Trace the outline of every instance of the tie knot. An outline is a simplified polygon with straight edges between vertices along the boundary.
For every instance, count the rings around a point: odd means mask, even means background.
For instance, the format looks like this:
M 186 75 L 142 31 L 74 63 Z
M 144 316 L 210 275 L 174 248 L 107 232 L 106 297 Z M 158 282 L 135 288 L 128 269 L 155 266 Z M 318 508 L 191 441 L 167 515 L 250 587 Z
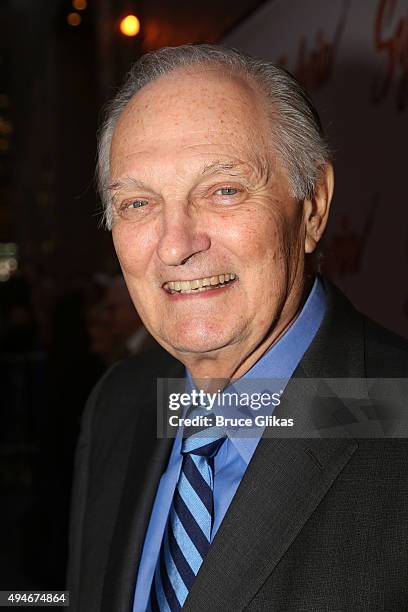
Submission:
M 226 437 L 223 429 L 215 426 L 194 434 L 183 440 L 181 450 L 182 454 L 189 454 L 202 456 L 208 458 L 214 457 L 223 443 Z

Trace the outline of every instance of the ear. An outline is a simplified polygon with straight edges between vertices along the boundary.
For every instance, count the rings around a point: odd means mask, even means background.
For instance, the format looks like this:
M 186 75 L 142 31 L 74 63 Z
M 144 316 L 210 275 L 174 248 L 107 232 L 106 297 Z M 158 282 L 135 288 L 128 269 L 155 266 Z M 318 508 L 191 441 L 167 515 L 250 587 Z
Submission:
M 325 230 L 327 223 L 334 186 L 334 174 L 332 164 L 327 164 L 322 170 L 320 178 L 315 191 L 313 198 L 308 200 L 304 200 L 303 207 L 303 211 L 305 230 L 305 253 L 311 254 L 315 249 Z

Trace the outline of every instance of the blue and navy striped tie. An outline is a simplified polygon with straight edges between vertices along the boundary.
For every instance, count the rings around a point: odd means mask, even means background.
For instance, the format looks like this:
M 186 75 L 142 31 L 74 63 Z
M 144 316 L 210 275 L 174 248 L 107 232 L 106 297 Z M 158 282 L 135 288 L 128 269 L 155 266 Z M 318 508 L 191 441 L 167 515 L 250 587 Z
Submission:
M 183 455 L 183 460 L 179 479 L 177 484 L 164 535 L 150 593 L 150 612 L 172 612 L 181 610 L 210 545 L 213 520 L 213 504 L 214 458 L 225 438 L 225 431 L 218 427 L 212 427 L 201 431 L 183 440 L 181 451 Z

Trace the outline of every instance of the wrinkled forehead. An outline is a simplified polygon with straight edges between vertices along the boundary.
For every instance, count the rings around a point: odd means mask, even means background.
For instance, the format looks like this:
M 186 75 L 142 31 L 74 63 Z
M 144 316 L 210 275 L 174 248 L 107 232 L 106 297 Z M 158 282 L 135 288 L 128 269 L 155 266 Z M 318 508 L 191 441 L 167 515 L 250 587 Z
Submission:
M 120 116 L 114 131 L 111 149 L 111 158 L 112 170 L 122 156 L 128 155 L 132 152 L 167 148 L 170 152 L 173 147 L 192 147 L 198 145 L 222 146 L 226 144 L 238 150 L 255 147 L 259 150 L 266 147 L 270 126 L 264 97 L 246 77 L 219 69 L 200 66 L 193 66 L 188 68 L 178 69 L 146 85 L 134 96 Z

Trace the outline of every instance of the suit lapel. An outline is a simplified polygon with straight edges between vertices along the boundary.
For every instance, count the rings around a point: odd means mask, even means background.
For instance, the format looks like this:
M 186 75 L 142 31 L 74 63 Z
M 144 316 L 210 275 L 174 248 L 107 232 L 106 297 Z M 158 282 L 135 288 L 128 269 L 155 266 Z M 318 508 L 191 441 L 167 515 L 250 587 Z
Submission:
M 294 438 L 298 434 L 291 432 L 288 437 L 266 437 L 266 431 L 257 448 L 190 592 L 184 610 L 191 612 L 198 612 L 202 610 L 223 611 L 227 600 L 230 608 L 237 611 L 246 607 L 279 562 L 354 453 L 357 447 L 356 441 L 343 429 L 340 439 Z M 275 415 L 279 417 L 293 418 L 299 435 L 314 430 L 310 417 L 315 401 L 314 384 L 298 385 L 300 378 L 291 380 L 285 393 L 285 398 Z
M 357 444 L 351 440 L 292 440 L 262 439 L 241 484 L 204 562 L 186 602 L 185 611 L 198 612 L 202 610 L 224 611 L 226 601 L 230 610 L 242 610 L 251 600 L 274 569 L 354 452 Z

